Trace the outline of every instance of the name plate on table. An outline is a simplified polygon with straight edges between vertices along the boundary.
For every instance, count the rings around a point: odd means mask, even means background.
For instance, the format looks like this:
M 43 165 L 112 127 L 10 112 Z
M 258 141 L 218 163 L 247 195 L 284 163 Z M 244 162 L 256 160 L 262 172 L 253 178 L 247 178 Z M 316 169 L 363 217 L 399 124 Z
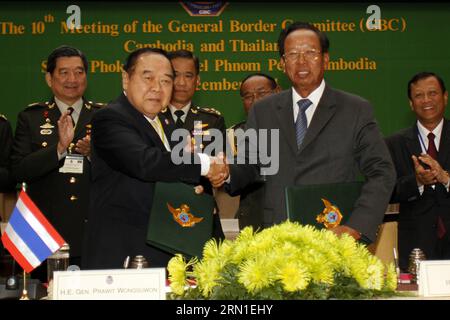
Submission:
M 72 271 L 55 271 L 53 282 L 53 299 L 56 300 L 165 300 L 165 296 L 166 292 L 165 288 L 166 282 L 165 268 L 147 268 L 143 269 L 122 269 L 100 270 Z
M 450 296 L 450 260 L 431 260 L 429 261 L 421 261 L 419 269 L 419 280 L 418 291 L 420 296 L 429 297 Z

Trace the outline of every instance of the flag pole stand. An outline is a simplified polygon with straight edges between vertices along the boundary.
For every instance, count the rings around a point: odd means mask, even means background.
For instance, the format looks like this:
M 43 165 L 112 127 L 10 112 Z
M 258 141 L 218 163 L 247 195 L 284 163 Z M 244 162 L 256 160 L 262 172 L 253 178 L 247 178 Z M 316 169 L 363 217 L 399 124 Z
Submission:
M 23 288 L 22 295 L 19 300 L 30 300 L 28 296 L 26 281 L 26 277 L 27 275 L 25 271 L 23 271 Z
M 27 283 L 26 281 L 27 275 L 25 271 L 23 271 L 23 288 L 22 295 L 19 300 L 30 300 L 28 296 L 27 287 Z M 25 193 L 26 191 L 27 186 L 25 182 L 22 183 L 22 184 L 22 189 Z

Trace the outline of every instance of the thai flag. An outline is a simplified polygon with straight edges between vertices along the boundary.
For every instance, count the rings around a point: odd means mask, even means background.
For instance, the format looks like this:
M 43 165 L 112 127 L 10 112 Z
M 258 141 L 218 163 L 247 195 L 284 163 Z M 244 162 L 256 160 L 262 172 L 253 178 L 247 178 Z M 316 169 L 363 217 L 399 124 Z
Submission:
M 2 241 L 5 247 L 24 270 L 28 273 L 41 264 L 46 259 L 61 247 L 66 242 L 50 224 L 45 217 L 24 191 L 21 191 L 14 210 L 10 218 L 2 237 Z

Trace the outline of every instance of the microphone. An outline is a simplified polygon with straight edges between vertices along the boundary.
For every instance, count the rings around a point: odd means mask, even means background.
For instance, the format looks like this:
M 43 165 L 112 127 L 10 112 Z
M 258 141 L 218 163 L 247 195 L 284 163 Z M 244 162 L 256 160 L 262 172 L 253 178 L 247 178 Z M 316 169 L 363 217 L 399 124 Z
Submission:
M 69 265 L 67 269 L 67 271 L 80 271 L 80 267 L 77 265 Z
M 6 284 L 5 286 L 6 290 L 17 290 L 19 285 L 17 277 L 15 273 L 15 261 L 13 258 L 12 267 L 12 274 L 6 280 Z

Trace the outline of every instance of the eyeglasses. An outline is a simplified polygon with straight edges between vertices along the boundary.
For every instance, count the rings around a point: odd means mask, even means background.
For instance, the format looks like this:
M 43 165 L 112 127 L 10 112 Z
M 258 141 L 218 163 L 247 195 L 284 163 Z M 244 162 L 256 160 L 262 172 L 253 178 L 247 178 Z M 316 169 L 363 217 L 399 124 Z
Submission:
M 244 101 L 249 102 L 255 100 L 253 99 L 258 99 L 266 96 L 273 92 L 272 90 L 267 90 L 265 91 L 259 91 L 251 93 L 248 93 L 241 97 Z
M 307 50 L 303 52 L 292 51 L 284 54 L 283 56 L 287 63 L 294 63 L 298 61 L 302 55 L 306 61 L 314 61 L 318 59 L 321 53 L 321 52 L 317 50 L 311 49 L 312 50 Z

